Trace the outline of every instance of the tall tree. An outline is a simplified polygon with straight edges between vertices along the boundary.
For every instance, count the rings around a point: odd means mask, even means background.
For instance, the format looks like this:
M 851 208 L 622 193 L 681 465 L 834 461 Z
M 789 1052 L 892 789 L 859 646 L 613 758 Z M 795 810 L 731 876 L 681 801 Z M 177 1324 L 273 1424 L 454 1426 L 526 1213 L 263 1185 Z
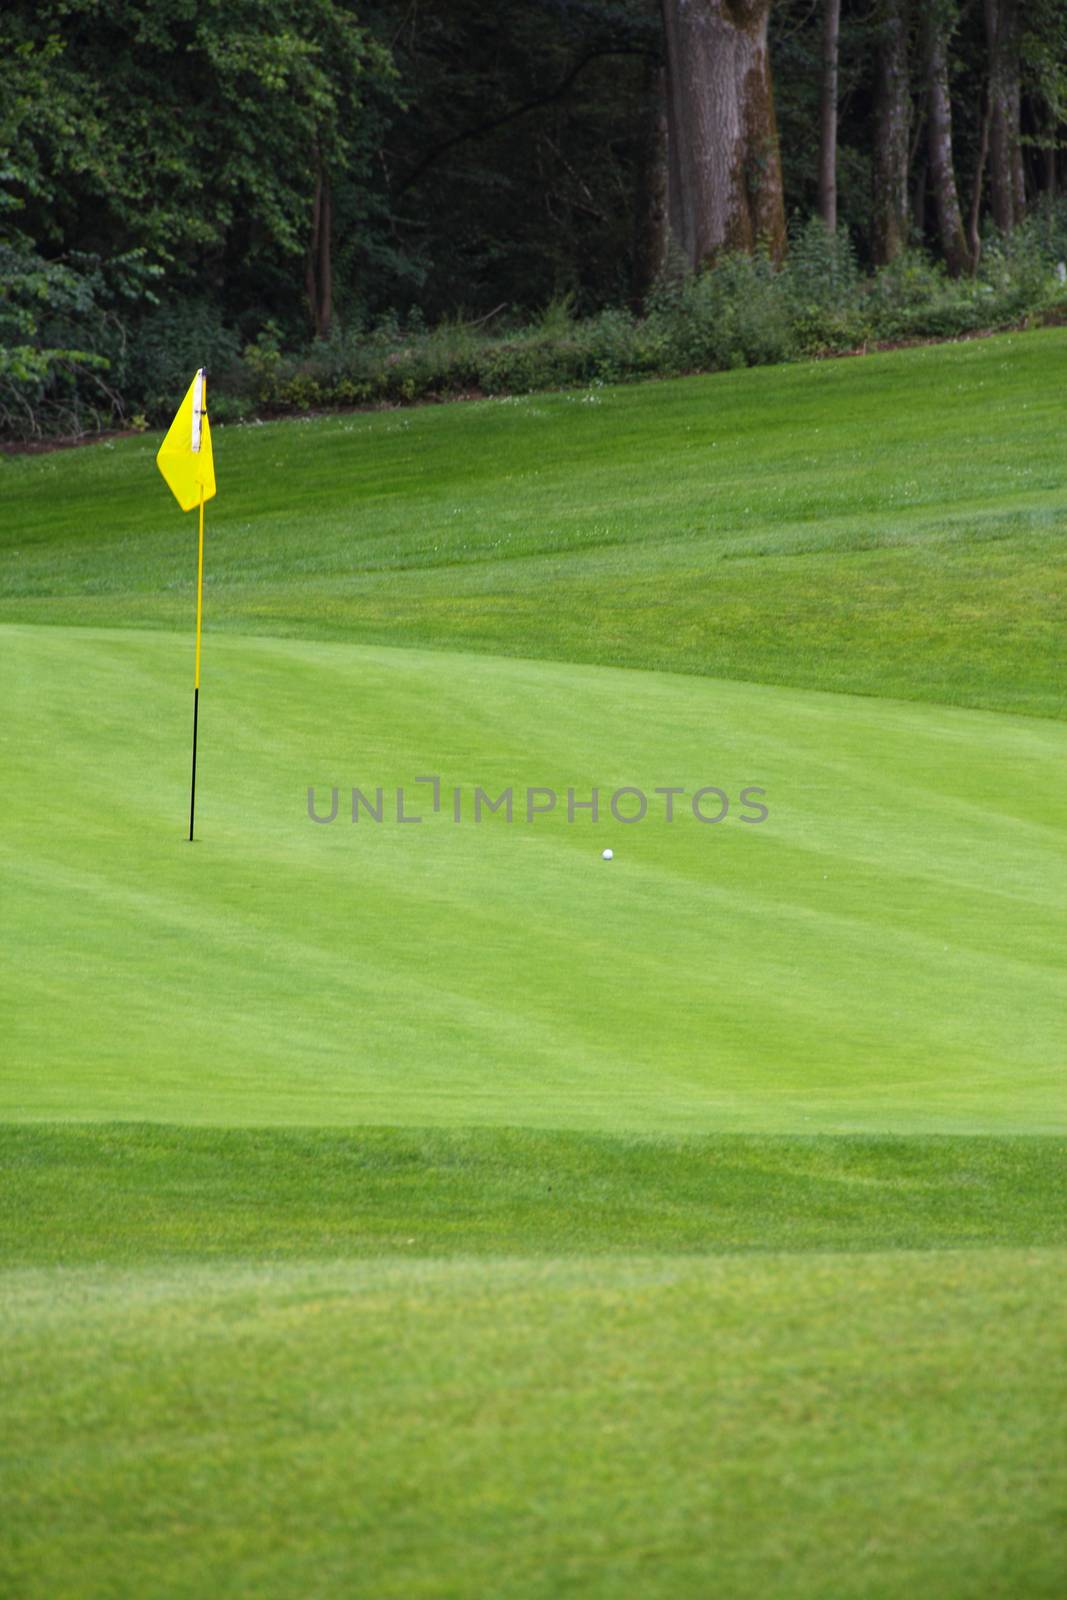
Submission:
M 1021 135 L 1021 22 L 1018 0 L 985 0 L 984 11 L 989 64 L 989 143 L 991 212 L 997 227 L 1008 232 L 1023 219 L 1026 204 Z
M 883 0 L 879 31 L 874 119 L 872 253 L 876 264 L 887 264 L 907 245 L 909 226 L 908 182 L 911 103 L 908 67 L 908 0 Z
M 978 148 L 973 177 L 971 201 L 966 230 L 971 259 L 972 271 L 976 271 L 981 253 L 980 221 L 985 173 L 988 158 L 991 115 L 990 95 L 987 87 L 981 116 Z
M 766 32 L 772 0 L 661 0 L 666 47 L 671 179 L 672 227 L 691 266 L 697 268 L 730 251 L 751 251 L 762 243 L 776 259 L 785 251 L 785 219 L 780 161 Z
M 950 272 L 955 276 L 972 270 L 973 260 L 963 227 L 954 167 L 951 104 L 949 88 L 948 45 L 958 18 L 953 0 L 929 0 L 926 11 L 924 32 L 927 109 L 929 177 L 931 183 L 941 250 Z
M 332 261 L 333 217 L 332 188 L 329 170 L 323 162 L 321 151 L 316 147 L 314 186 L 311 223 L 305 265 L 305 285 L 312 327 L 316 337 L 326 337 L 331 330 L 333 313 L 333 268 Z
M 834 233 L 837 225 L 837 136 L 838 114 L 838 62 L 841 0 L 824 0 L 822 48 L 821 131 L 819 161 L 819 213 L 828 230 Z

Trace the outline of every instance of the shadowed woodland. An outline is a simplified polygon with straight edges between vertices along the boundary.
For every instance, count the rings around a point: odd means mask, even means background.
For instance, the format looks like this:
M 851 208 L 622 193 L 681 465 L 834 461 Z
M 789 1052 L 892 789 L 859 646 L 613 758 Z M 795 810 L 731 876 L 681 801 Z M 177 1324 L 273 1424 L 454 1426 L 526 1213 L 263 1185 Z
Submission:
M 253 0 L 163 5 L 157 0 L 15 0 L 0 21 L 0 428 L 14 437 L 160 419 L 181 373 L 206 360 L 214 373 L 217 415 L 505 390 L 749 363 L 900 338 L 960 334 L 1058 308 L 1056 269 L 1067 252 L 1067 221 L 1059 196 L 1067 115 L 1067 0 L 733 0 L 523 0 L 357 3 L 334 0 Z M 694 305 L 692 279 L 730 268 L 711 301 Z M 728 334 L 756 300 L 766 304 L 759 329 Z M 701 318 L 719 329 L 718 343 L 692 334 Z M 769 292 L 766 272 L 788 279 Z

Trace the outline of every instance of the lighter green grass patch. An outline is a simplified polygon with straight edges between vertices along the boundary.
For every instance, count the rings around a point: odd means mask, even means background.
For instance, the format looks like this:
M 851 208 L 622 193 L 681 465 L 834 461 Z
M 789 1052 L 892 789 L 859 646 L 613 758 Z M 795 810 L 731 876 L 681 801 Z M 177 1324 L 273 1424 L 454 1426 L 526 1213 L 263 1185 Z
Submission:
M 202 697 L 199 843 L 185 843 L 189 650 L 171 636 L 28 627 L 5 636 L 18 680 L 7 723 L 9 825 L 3 854 L 10 949 L 4 980 L 13 1043 L 0 1091 L 2 1115 L 260 1124 L 487 1124 L 677 1131 L 1052 1131 L 1064 1127 L 1062 1087 L 1064 730 L 1053 722 L 635 672 L 302 642 L 217 638 L 210 643 Z M 698 823 L 683 798 L 671 824 L 657 786 L 719 786 L 734 802 L 722 825 Z M 471 818 L 475 785 L 516 792 L 515 821 Z M 610 795 L 625 784 L 649 795 L 649 816 L 629 826 L 610 817 Z M 351 786 L 387 795 L 386 821 L 351 823 Z M 526 787 L 551 785 L 561 797 L 555 814 L 525 822 Z M 343 791 L 336 823 L 317 826 L 306 813 L 309 785 L 327 806 L 333 785 Z M 566 790 L 601 790 L 602 816 L 566 818 Z M 746 826 L 736 802 L 746 785 L 764 789 L 768 820 Z M 419 825 L 397 824 L 396 789 L 404 786 Z M 434 815 L 426 773 L 440 775 L 446 802 Z

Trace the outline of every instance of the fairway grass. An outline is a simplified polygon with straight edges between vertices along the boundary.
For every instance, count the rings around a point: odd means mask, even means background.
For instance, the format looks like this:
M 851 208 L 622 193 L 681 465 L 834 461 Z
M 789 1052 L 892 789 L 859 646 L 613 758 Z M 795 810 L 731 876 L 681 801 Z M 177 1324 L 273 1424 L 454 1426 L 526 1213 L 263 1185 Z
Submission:
M 209 507 L 196 844 L 187 832 L 195 527 L 169 504 L 146 438 L 0 463 L 0 656 L 4 672 L 0 1142 L 0 1593 L 14 1600 L 332 1599 L 575 1600 L 1052 1600 L 1063 1593 L 1065 1511 L 1065 825 L 1062 643 L 1067 329 L 935 349 L 574 394 L 216 430 L 219 497 Z M 730 797 L 722 823 L 700 823 L 689 801 L 705 785 Z M 640 823 L 612 817 L 611 794 L 627 786 L 649 797 Z M 472 815 L 477 789 L 513 792 L 514 817 Z M 383 794 L 383 821 L 351 820 L 351 789 Z M 557 807 L 527 821 L 526 790 L 549 787 Z M 744 821 L 743 789 L 759 788 L 767 820 Z
M 912 1592 L 970 1600 L 1063 1593 L 1058 1525 L 1064 1469 L 1062 1340 L 1046 1309 L 1065 1307 L 1063 1252 L 993 1250 L 989 1252 L 805 1257 L 433 1261 L 16 1272 L 6 1280 L 0 1327 L 12 1390 L 2 1451 L 9 1470 L 7 1592 L 31 1595 L 391 1596 L 694 1596 L 897 1597 Z
M 845 361 L 819 362 L 621 388 L 218 429 L 216 440 L 220 492 L 207 511 L 207 628 L 633 667 L 1056 716 L 1065 714 L 1062 649 L 1067 473 L 1067 328 Z M 5 535 L 0 542 L 0 620 L 188 630 L 194 601 L 195 531 L 184 525 L 153 464 L 157 440 L 129 438 L 91 450 L 2 460 Z
M 3 1130 L 0 1358 L 7 1394 L 0 1457 L 0 1582 L 12 1596 L 315 1596 L 683 1596 L 896 1597 L 914 1589 L 950 1600 L 1059 1594 L 1065 1457 L 1063 1142 L 1043 1139 L 628 1139 L 504 1130 L 241 1131 L 107 1125 Z

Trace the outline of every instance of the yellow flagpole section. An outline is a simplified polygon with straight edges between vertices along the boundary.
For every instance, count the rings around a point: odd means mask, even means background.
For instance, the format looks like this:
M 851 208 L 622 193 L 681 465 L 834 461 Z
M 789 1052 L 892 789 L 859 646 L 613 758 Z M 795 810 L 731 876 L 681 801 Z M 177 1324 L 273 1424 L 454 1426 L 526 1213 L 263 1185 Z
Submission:
M 201 484 L 199 506 L 199 533 L 196 623 L 195 669 L 194 688 L 199 689 L 200 680 L 203 571 L 204 543 L 204 490 Z

